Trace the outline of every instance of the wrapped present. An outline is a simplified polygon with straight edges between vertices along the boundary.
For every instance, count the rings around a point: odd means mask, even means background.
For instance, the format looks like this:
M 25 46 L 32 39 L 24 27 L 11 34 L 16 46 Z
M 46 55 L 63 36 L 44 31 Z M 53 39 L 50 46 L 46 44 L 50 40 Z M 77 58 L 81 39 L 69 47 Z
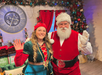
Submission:
M 22 71 L 24 66 L 10 70 L 5 70 L 5 75 L 22 75 Z
M 7 50 L 8 50 L 8 54 L 16 53 L 14 46 L 10 46 Z
M 7 56 L 2 56 L 4 57 L 0 57 L 0 67 L 3 66 L 7 65 L 8 64 L 8 60 Z
M 0 75 L 4 75 L 6 73 L 4 72 L 0 72 Z
M 0 75 L 4 75 L 4 70 L 3 72 L 2 68 L 0 68 Z

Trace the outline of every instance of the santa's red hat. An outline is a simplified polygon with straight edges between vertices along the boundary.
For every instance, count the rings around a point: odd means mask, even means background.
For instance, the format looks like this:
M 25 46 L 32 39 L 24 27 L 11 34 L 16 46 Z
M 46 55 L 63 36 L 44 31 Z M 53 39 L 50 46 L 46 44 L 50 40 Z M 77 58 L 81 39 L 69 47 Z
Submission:
M 38 22 L 34 27 L 34 31 L 35 30 L 39 27 L 45 27 L 47 29 L 46 25 L 45 24 L 45 23 Z
M 59 23 L 63 21 L 66 21 L 70 23 L 71 25 L 71 19 L 70 15 L 65 12 L 63 12 L 59 14 L 56 18 L 56 25 L 58 26 Z

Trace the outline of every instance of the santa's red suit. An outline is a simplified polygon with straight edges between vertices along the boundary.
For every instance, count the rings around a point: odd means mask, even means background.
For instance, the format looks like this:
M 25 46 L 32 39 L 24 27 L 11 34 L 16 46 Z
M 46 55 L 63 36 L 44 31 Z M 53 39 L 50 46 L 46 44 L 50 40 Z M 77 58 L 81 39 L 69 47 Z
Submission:
M 74 63 L 75 64 L 69 67 L 65 67 L 67 64 L 67 62 L 70 62 L 68 61 L 72 60 L 79 55 L 78 46 L 78 33 L 75 31 L 71 30 L 71 34 L 69 38 L 64 40 L 63 44 L 62 45 L 61 47 L 60 43 L 60 39 L 57 34 L 57 31 L 53 32 L 52 31 L 51 37 L 54 41 L 53 45 L 52 43 L 53 53 L 53 57 L 58 60 L 64 60 L 63 61 L 62 63 L 65 61 L 66 63 L 65 62 L 63 65 L 61 64 L 63 66 L 58 67 L 59 64 L 58 64 L 59 61 L 58 62 L 56 61 L 58 63 L 55 63 L 52 61 L 53 68 L 54 72 L 54 75 L 81 75 L 80 72 L 79 65 L 79 61 L 78 60 Z
M 90 42 L 88 42 L 89 38 L 89 33 L 87 31 L 83 31 L 83 34 L 82 35 L 77 32 L 73 30 L 72 29 L 70 34 L 70 32 L 71 26 L 70 28 L 71 23 L 71 19 L 70 15 L 69 15 L 66 13 L 63 12 L 59 14 L 56 18 L 56 25 L 59 27 L 56 27 L 61 29 L 59 30 L 58 28 L 57 31 L 53 32 L 48 34 L 49 38 L 51 43 L 53 43 L 52 46 L 53 50 L 53 54 L 54 60 L 53 58 L 52 62 L 54 73 L 54 75 L 81 75 L 80 72 L 79 65 L 78 54 L 79 56 L 79 51 L 81 51 L 81 53 L 85 55 L 87 54 L 91 54 L 92 52 L 92 47 Z M 66 28 L 70 31 L 67 31 L 66 30 L 65 35 L 63 35 Z M 52 39 L 55 41 L 51 41 Z M 59 31 L 63 30 L 62 31 L 62 32 Z

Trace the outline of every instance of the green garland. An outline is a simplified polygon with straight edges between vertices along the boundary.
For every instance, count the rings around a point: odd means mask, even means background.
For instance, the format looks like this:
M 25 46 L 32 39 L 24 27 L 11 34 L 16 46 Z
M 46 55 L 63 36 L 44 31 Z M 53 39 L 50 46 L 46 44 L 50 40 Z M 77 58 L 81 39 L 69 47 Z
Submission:
M 28 5 L 32 7 L 39 5 L 43 5 L 46 6 L 44 5 L 54 6 L 67 7 L 65 8 L 70 9 L 70 12 L 72 13 L 70 13 L 72 21 L 71 28 L 76 31 L 80 33 L 82 33 L 84 29 L 85 31 L 88 27 L 86 23 L 86 21 L 85 17 L 83 13 L 83 4 L 82 0 L 0 0 L 0 4 L 2 2 L 9 5 L 13 4 L 14 5 L 24 5 L 24 6 Z

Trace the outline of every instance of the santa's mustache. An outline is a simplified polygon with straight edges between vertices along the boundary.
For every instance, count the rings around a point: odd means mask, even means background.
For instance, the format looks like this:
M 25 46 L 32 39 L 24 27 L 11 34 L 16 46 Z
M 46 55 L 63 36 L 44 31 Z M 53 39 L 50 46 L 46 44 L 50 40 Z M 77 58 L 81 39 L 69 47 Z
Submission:
M 65 30 L 69 28 L 65 27 L 64 28 L 60 28 L 61 30 Z

